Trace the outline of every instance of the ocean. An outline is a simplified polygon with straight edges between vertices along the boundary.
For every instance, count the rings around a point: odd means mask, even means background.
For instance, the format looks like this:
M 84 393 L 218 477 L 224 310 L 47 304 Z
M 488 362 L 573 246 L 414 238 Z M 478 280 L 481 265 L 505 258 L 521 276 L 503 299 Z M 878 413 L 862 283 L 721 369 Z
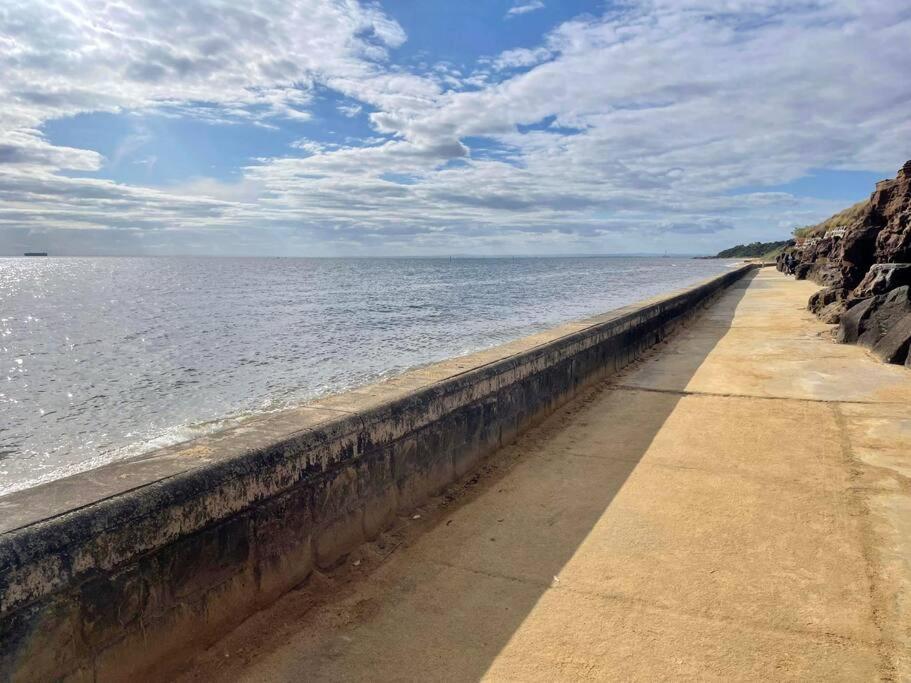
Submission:
M 483 349 L 574 319 L 600 313 L 710 277 L 729 268 L 732 262 L 675 258 L 582 257 L 565 258 L 352 259 L 139 257 L 135 258 L 0 258 L 0 495 L 197 436 L 251 414 L 278 410 L 394 375 L 413 367 Z

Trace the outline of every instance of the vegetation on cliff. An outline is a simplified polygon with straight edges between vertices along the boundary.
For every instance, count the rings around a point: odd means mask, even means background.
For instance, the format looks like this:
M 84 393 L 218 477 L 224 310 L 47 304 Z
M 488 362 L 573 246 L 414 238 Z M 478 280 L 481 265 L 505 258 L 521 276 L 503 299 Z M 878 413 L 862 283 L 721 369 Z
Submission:
M 774 259 L 783 248 L 787 246 L 789 242 L 785 241 L 759 242 L 755 242 L 748 244 L 740 244 L 722 251 L 712 258 L 763 258 Z
M 829 229 L 851 226 L 860 220 L 869 209 L 871 199 L 865 199 L 843 210 L 816 224 L 794 228 L 792 235 L 796 238 L 823 238 Z M 789 240 L 767 242 L 755 242 L 748 244 L 739 244 L 735 246 L 721 251 L 712 258 L 758 258 L 768 260 L 776 260 L 790 244 Z
M 793 232 L 794 236 L 798 238 L 821 237 L 831 228 L 848 226 L 854 223 L 863 215 L 869 204 L 870 200 L 868 199 L 857 203 L 848 208 L 837 213 L 818 224 L 795 228 Z

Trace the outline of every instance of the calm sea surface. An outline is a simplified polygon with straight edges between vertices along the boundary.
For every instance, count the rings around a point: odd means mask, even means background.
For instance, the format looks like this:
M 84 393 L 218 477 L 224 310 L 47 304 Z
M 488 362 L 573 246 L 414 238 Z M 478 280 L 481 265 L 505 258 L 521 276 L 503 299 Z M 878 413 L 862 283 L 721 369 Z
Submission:
M 576 318 L 602 312 L 706 278 L 731 266 L 729 262 L 664 258 L 411 259 L 34 258 L 0 260 L 0 495 L 211 431 L 232 417 L 287 407 L 398 373 L 408 368 L 485 348 Z

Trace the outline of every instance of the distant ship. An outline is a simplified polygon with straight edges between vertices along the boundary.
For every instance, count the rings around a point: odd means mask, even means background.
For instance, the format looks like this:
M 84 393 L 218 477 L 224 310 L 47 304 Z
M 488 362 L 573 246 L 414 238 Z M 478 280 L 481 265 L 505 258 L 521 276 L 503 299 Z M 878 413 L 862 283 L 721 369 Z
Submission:
M 26 257 L 44 257 L 48 256 L 48 252 L 27 252 L 23 254 Z

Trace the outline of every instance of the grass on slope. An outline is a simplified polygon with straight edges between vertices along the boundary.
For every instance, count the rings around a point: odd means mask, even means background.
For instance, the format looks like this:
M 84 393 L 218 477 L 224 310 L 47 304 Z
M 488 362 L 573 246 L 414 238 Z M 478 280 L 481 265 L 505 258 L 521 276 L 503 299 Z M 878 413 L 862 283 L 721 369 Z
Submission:
M 868 205 L 869 200 L 864 200 L 834 215 L 818 224 L 796 228 L 793 232 L 794 236 L 799 238 L 812 237 L 822 237 L 829 228 L 849 225 L 859 218 Z

